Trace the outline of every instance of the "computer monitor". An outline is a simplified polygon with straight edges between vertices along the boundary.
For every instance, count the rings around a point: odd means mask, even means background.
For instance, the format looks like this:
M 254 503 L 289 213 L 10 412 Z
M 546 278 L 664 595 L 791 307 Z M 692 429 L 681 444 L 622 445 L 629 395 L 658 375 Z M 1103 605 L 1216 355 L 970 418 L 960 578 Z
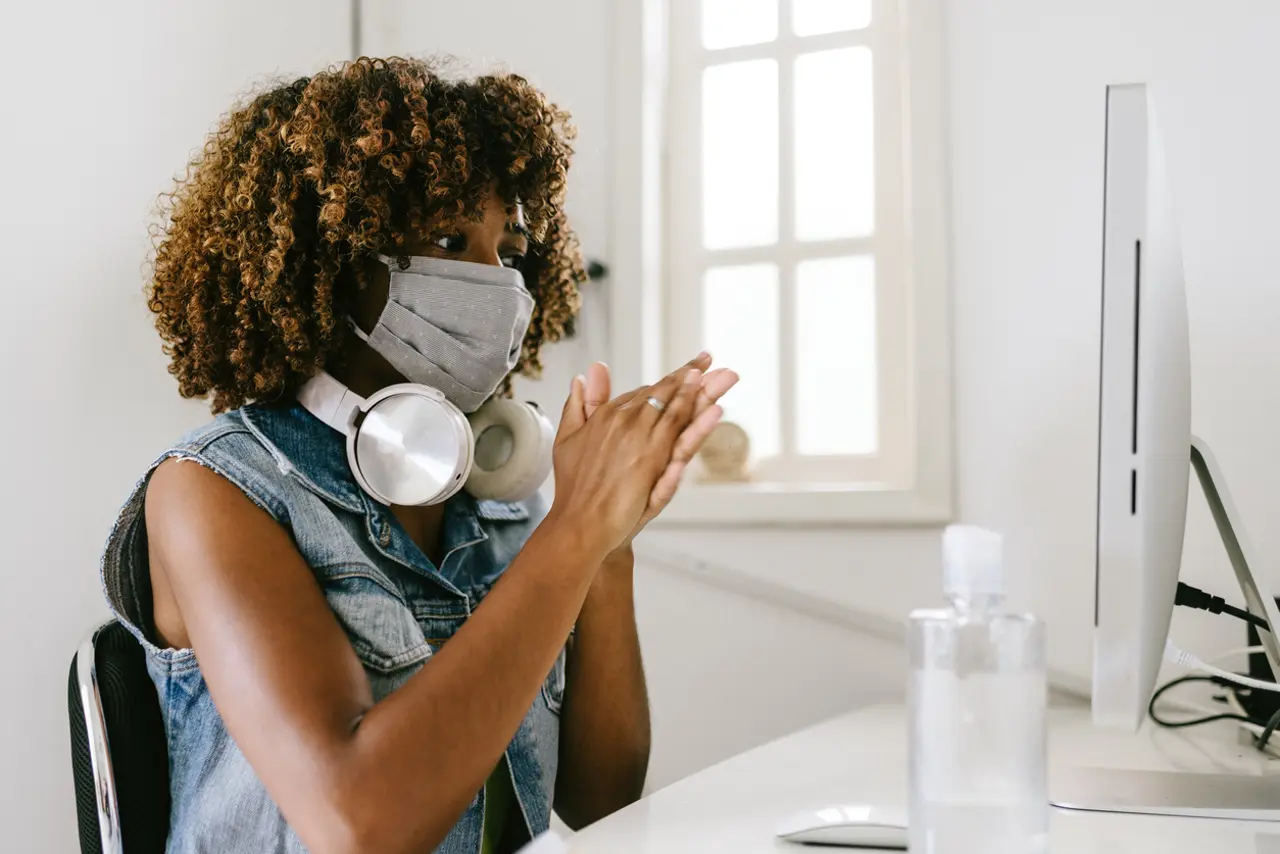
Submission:
M 1162 663 L 1180 571 L 1191 470 L 1196 473 L 1250 611 L 1280 627 L 1271 584 L 1260 593 L 1253 572 L 1259 566 L 1245 537 L 1221 473 L 1206 444 L 1192 436 L 1189 331 L 1181 254 L 1162 135 L 1146 84 L 1108 86 L 1106 104 L 1103 278 L 1098 467 L 1098 500 L 1092 712 L 1095 725 L 1137 730 L 1143 723 Z M 1050 796 L 1057 806 L 1125 812 L 1280 820 L 1280 786 L 1272 782 L 1207 775 L 1079 770 L 1055 774 Z M 1280 674 L 1280 648 L 1271 632 L 1259 632 L 1274 673 Z
M 1110 86 L 1107 101 L 1104 209 L 1103 280 L 1099 426 L 1097 534 L 1092 712 L 1095 724 L 1139 729 L 1160 669 L 1178 582 L 1187 506 L 1191 423 L 1189 335 L 1181 261 L 1170 209 L 1161 135 L 1153 123 L 1146 85 Z
M 1277 614 L 1273 598 L 1260 596 L 1250 567 L 1257 568 L 1208 445 L 1192 436 L 1190 358 L 1187 307 L 1180 248 L 1163 141 L 1147 85 L 1135 84 L 1108 87 L 1105 164 L 1102 326 L 1099 425 L 1097 543 L 1092 711 L 1095 724 L 1139 729 L 1161 666 L 1180 571 L 1190 469 L 1198 475 L 1250 609 L 1271 621 Z M 1263 632 L 1275 672 L 1280 673 L 1280 650 L 1270 632 Z

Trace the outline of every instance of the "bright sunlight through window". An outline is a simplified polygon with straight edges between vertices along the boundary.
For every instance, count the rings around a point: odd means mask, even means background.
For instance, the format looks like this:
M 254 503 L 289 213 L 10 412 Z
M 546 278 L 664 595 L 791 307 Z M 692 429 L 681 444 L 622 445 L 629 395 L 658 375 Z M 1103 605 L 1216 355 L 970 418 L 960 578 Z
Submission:
M 912 478 L 910 359 L 903 81 L 899 0 L 691 0 L 672 4 L 669 157 L 667 343 L 672 359 L 706 345 L 720 362 L 738 368 L 744 380 L 726 401 L 726 418 L 744 428 L 751 441 L 755 478 L 767 482 L 837 484 L 902 484 Z

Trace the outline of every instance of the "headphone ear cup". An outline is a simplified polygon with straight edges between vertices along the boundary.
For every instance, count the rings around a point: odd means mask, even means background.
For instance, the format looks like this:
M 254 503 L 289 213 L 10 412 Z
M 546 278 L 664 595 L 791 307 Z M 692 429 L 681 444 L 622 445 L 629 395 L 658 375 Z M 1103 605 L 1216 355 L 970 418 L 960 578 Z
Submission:
M 547 479 L 551 471 L 555 430 L 551 423 L 534 404 L 516 402 L 504 399 L 491 399 L 468 417 L 475 437 L 475 450 L 472 468 L 465 487 L 466 491 L 478 500 L 517 502 L 531 497 Z
M 471 469 L 474 440 L 467 418 L 437 390 L 412 384 L 401 384 L 383 389 L 362 405 L 363 418 L 348 430 L 347 454 L 353 477 L 365 492 L 381 503 L 391 505 L 418 506 L 442 503 L 462 488 Z

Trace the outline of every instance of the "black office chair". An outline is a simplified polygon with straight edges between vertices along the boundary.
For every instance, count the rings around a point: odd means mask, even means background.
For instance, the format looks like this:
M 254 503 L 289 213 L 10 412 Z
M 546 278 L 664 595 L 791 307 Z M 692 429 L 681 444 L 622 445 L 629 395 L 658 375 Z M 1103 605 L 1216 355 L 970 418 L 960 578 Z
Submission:
M 147 672 L 143 648 L 124 626 L 113 620 L 92 631 L 77 651 L 70 668 L 68 694 L 73 772 L 75 783 L 81 854 L 163 854 L 166 845 L 170 806 L 167 742 L 155 687 Z

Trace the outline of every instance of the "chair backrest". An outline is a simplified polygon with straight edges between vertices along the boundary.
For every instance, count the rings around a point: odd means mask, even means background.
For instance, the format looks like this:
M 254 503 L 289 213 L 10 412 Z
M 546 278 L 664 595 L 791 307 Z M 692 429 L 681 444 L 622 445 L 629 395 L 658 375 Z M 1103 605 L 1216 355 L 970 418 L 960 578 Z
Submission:
M 167 741 L 156 691 L 146 669 L 145 654 L 137 640 L 119 623 L 113 620 L 92 632 L 71 662 L 68 690 L 73 775 L 75 782 L 81 852 L 85 854 L 163 854 L 167 838 L 170 806 Z

